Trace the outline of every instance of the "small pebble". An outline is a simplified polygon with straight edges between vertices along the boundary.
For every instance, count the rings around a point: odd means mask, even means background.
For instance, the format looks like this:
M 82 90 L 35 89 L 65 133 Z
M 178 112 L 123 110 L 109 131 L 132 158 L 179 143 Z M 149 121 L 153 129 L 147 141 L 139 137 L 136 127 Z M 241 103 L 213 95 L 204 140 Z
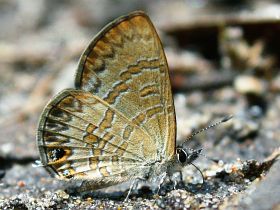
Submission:
M 264 92 L 265 94 L 266 88 L 265 83 L 261 80 L 253 76 L 240 76 L 236 78 L 234 82 L 234 86 L 237 91 L 242 94 L 249 94 L 262 95 Z
M 22 187 L 26 186 L 25 185 L 25 182 L 21 180 L 19 182 L 18 180 L 17 186 Z

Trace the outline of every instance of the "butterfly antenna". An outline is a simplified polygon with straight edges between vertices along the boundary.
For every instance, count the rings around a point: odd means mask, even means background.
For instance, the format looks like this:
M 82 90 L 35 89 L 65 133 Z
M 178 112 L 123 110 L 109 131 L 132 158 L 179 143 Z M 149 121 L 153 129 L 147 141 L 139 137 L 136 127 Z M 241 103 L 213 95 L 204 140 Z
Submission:
M 227 116 L 226 116 L 219 121 L 213 124 L 201 129 L 202 130 L 199 130 L 193 133 L 188 137 L 187 138 L 185 141 L 187 141 L 191 139 L 196 135 L 209 129 L 217 126 L 222 123 L 227 122 L 229 120 L 233 118 L 233 116 L 231 115 Z

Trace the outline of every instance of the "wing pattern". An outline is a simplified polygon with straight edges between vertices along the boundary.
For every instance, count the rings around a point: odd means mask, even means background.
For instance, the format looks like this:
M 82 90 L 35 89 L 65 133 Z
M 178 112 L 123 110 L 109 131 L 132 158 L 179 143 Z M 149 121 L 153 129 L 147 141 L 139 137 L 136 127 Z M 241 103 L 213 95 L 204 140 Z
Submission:
M 88 180 L 93 180 L 95 189 L 103 185 L 109 185 L 132 178 L 143 169 L 145 163 L 154 160 L 164 159 L 168 160 L 173 157 L 175 148 L 175 116 L 167 64 L 159 38 L 149 18 L 142 12 L 135 12 L 118 19 L 105 27 L 92 41 L 81 57 L 75 81 L 76 89 L 68 89 L 61 92 L 45 107 L 40 120 L 37 136 L 37 140 L 42 163 L 47 166 L 50 172 L 61 178 L 67 179 L 72 178 Z

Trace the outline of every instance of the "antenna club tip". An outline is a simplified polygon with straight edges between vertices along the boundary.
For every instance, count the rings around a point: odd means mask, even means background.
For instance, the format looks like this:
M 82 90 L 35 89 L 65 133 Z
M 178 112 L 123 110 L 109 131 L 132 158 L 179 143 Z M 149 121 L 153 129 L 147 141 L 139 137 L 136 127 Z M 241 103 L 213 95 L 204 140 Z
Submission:
M 233 115 L 228 115 L 230 116 L 226 116 L 221 120 L 222 124 L 223 122 L 227 122 L 229 120 L 233 118 Z

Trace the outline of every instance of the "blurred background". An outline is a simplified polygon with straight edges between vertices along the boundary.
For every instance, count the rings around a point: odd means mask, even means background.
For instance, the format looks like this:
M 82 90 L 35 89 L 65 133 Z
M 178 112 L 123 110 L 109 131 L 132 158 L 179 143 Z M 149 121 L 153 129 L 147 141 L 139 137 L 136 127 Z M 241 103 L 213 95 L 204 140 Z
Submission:
M 36 131 L 39 116 L 45 105 L 60 90 L 74 86 L 74 76 L 80 55 L 97 32 L 114 19 L 135 10 L 143 10 L 149 15 L 155 26 L 163 43 L 169 65 L 177 117 L 177 143 L 181 144 L 193 131 L 206 126 L 227 115 L 235 115 L 231 121 L 194 137 L 188 144 L 193 148 L 202 148 L 207 156 L 229 162 L 238 159 L 264 161 L 280 146 L 280 78 L 279 67 L 280 45 L 280 8 L 279 1 L 219 0 L 183 0 L 163 1 L 135 0 L 128 1 L 120 0 L 82 0 L 78 1 L 30 0 L 0 0 L 0 200 L 5 198 L 5 205 L 10 202 L 9 197 L 19 194 L 36 198 L 47 190 L 52 191 L 54 181 L 42 168 L 33 168 L 32 163 L 39 158 L 36 146 Z M 208 167 L 202 164 L 202 168 Z

